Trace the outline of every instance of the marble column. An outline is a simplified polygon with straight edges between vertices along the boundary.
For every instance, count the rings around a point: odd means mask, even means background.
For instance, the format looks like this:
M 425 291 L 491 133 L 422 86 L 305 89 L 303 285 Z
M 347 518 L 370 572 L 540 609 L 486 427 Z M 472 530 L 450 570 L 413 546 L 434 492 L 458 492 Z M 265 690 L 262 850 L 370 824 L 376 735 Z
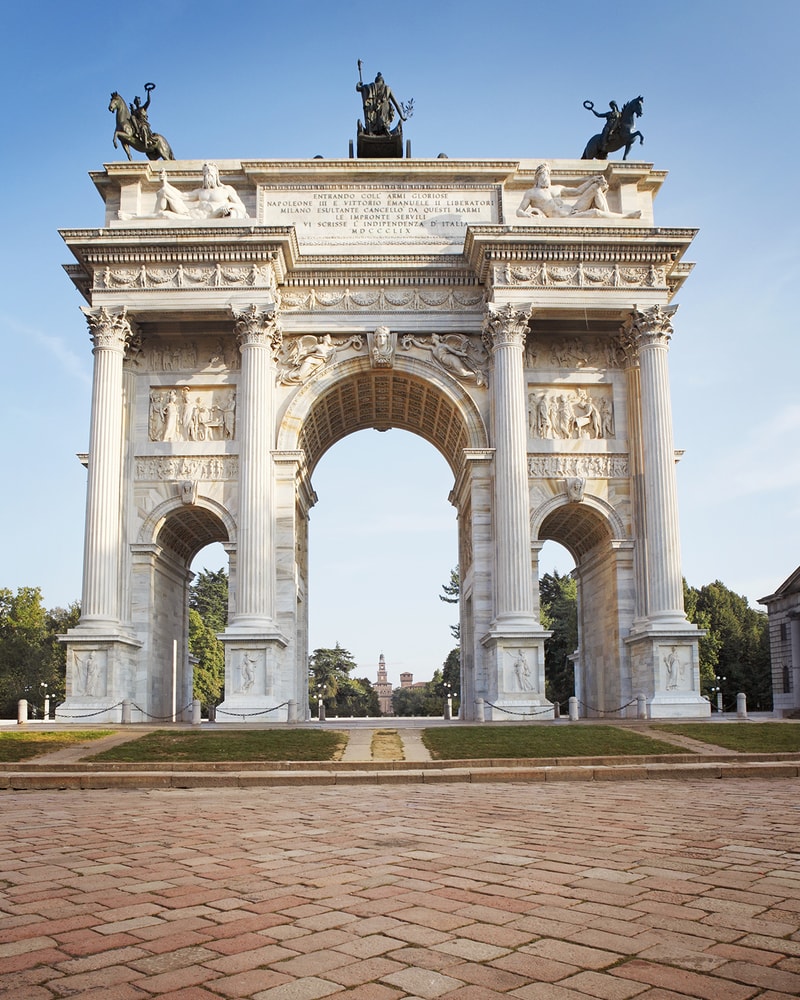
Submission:
M 273 353 L 281 338 L 280 326 L 275 308 L 263 311 L 253 306 L 244 312 L 234 312 L 235 328 L 242 357 L 238 423 L 240 441 L 239 462 L 240 467 L 237 582 L 238 586 L 235 617 L 231 624 L 236 631 L 274 631 L 274 566 L 272 538 L 272 438 L 275 379 Z
M 134 333 L 124 310 L 114 316 L 103 308 L 98 311 L 84 310 L 93 342 L 94 361 L 89 452 L 81 626 L 106 629 L 120 622 L 120 576 L 121 554 L 120 515 L 122 496 L 123 363 L 126 346 Z
M 529 628 L 535 624 L 534 599 L 530 566 L 530 525 L 527 459 L 527 411 L 523 359 L 523 353 L 530 314 L 507 305 L 499 309 L 489 309 L 484 330 L 484 340 L 492 358 L 492 396 L 495 456 L 495 504 L 494 515 L 496 538 L 495 624 L 499 627 L 518 626 Z
M 641 456 L 643 472 L 648 587 L 647 592 L 647 617 L 651 624 L 686 625 L 684 613 L 676 478 L 668 365 L 668 347 L 672 332 L 671 320 L 677 307 L 655 306 L 641 312 L 636 310 L 630 315 L 624 330 L 638 350 L 640 380 L 641 420 Z

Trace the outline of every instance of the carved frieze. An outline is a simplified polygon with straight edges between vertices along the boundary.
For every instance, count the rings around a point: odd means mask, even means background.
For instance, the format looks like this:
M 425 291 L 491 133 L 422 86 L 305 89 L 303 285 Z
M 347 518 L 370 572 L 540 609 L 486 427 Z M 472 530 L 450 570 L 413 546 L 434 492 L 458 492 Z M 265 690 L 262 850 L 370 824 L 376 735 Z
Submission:
M 618 263 L 610 264 L 587 264 L 579 260 L 574 262 L 558 263 L 545 261 L 529 265 L 507 264 L 493 268 L 493 278 L 495 286 L 510 286 L 548 288 L 574 287 L 600 289 L 631 288 L 667 289 L 666 269 L 661 266 L 622 266 Z
M 615 436 L 613 403 L 606 392 L 598 392 L 597 387 L 593 387 L 593 397 L 584 386 L 570 389 L 556 388 L 528 392 L 528 420 L 530 437 L 542 439 L 610 439 Z
M 329 310 L 335 312 L 380 311 L 427 312 L 434 311 L 457 312 L 474 311 L 481 308 L 484 301 L 483 289 L 471 288 L 386 287 L 361 289 L 337 288 L 323 290 L 309 287 L 284 289 L 281 298 L 282 310 L 288 312 L 312 312 Z
M 622 337 L 584 337 L 576 336 L 544 339 L 528 337 L 525 348 L 524 363 L 527 368 L 589 369 L 623 368 L 626 357 L 626 349 Z
M 233 440 L 235 435 L 236 403 L 236 390 L 232 387 L 193 387 L 179 386 L 152 388 L 150 392 L 148 427 L 150 441 L 212 441 Z
M 238 480 L 239 471 L 238 456 L 216 455 L 209 456 L 169 456 L 165 457 L 147 456 L 140 456 L 135 459 L 135 477 L 137 481 L 202 481 L 209 482 Z
M 271 264 L 257 264 L 237 266 L 217 262 L 213 265 L 197 266 L 186 266 L 180 263 L 173 266 L 153 265 L 143 263 L 135 267 L 109 267 L 95 270 L 93 276 L 93 287 L 94 291 L 195 289 L 245 288 L 274 289 L 274 272 Z
M 572 478 L 601 479 L 627 478 L 629 474 L 629 461 L 627 455 L 556 455 L 538 456 L 528 455 L 528 476 L 536 479 L 568 479 Z
M 177 339 L 145 339 L 136 361 L 138 370 L 156 372 L 185 371 L 212 371 L 239 370 L 241 362 L 240 354 L 233 337 L 202 337 L 193 340 Z
M 478 387 L 488 386 L 488 379 L 486 371 L 487 357 L 485 350 L 475 339 L 465 335 L 440 335 L 435 333 L 428 337 L 416 337 L 408 334 L 401 339 L 402 350 L 409 351 L 414 348 L 429 352 L 430 358 L 436 366 L 449 375 L 461 381 L 474 383 Z

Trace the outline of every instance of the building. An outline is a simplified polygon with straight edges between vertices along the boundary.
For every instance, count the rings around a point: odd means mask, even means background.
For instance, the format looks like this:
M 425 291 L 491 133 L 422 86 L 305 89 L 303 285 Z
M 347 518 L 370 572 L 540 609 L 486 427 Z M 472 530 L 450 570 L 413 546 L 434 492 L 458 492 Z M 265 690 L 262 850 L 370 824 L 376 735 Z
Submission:
M 772 594 L 758 600 L 767 607 L 769 619 L 770 651 L 774 712 L 779 715 L 791 715 L 800 710 L 800 567 Z
M 379 659 L 377 681 L 374 687 L 377 694 L 380 707 L 381 714 L 388 716 L 393 714 L 392 693 L 392 685 L 388 680 L 384 654 L 381 653 Z

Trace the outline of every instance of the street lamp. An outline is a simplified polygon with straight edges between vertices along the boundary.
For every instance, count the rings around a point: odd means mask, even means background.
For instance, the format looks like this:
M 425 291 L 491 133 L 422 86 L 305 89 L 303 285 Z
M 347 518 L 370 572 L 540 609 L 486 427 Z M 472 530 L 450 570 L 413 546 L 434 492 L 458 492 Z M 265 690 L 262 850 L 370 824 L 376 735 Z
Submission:
M 43 717 L 43 719 L 48 720 L 49 718 L 49 712 L 50 710 L 49 701 L 48 684 L 45 682 L 41 682 L 41 686 L 44 690 Z
M 723 699 L 721 683 L 726 681 L 728 677 L 722 676 L 716 676 L 715 674 L 714 679 L 715 684 L 710 688 L 710 692 L 716 695 L 716 701 L 718 713 L 723 714 Z
M 318 720 L 321 722 L 325 721 L 325 709 L 323 699 L 323 692 L 324 686 L 320 683 L 317 687 L 318 695 Z
M 451 686 L 450 682 L 444 682 L 445 693 L 446 697 L 444 712 L 444 719 L 449 721 L 452 717 L 452 703 Z

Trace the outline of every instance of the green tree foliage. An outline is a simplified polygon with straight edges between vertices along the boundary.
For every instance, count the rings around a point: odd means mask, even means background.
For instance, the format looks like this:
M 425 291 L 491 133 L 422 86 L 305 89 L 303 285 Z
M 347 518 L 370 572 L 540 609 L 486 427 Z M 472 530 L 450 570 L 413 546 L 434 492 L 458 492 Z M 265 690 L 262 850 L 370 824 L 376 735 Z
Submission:
M 545 660 L 546 694 L 549 699 L 562 705 L 574 694 L 574 666 L 568 658 L 578 647 L 577 604 L 577 583 L 571 574 L 560 575 L 555 569 L 552 574 L 545 574 L 540 580 L 540 612 L 542 626 L 554 633 L 545 642 Z
M 450 652 L 441 669 L 436 670 L 431 681 L 413 687 L 395 688 L 393 692 L 393 709 L 396 716 L 416 716 L 443 717 L 449 682 L 453 717 L 458 717 L 460 702 L 460 650 L 456 648 Z
M 443 594 L 439 594 L 439 599 L 446 603 L 459 605 L 460 597 L 460 574 L 459 567 L 457 566 L 451 569 L 449 582 L 442 585 Z M 451 632 L 454 638 L 458 641 L 460 638 L 460 622 L 450 626 Z
M 320 690 L 327 715 L 333 717 L 378 717 L 381 713 L 377 694 L 368 678 L 355 678 L 350 675 L 357 665 L 350 652 L 337 643 L 334 648 L 319 648 L 313 651 L 309 659 L 309 700 L 315 711 Z
M 747 695 L 748 710 L 770 710 L 772 706 L 771 677 L 767 615 L 751 607 L 746 598 L 736 594 L 718 580 L 699 589 L 684 586 L 687 618 L 709 633 L 700 643 L 701 677 L 707 691 L 715 675 L 727 678 L 722 684 L 724 706 L 726 710 L 734 710 L 736 694 L 742 691 Z
M 80 615 L 79 605 L 75 602 L 67 608 L 57 608 L 49 612 L 43 607 L 40 588 L 22 587 L 15 593 L 8 589 L 0 589 L 0 717 L 15 718 L 18 701 L 23 698 L 28 700 L 32 714 L 42 711 L 45 683 L 52 703 L 62 701 L 65 695 L 65 676 L 66 650 L 56 637 L 76 625 Z
M 228 596 L 228 577 L 225 570 L 211 571 L 204 569 L 196 578 L 189 590 L 189 652 L 196 660 L 193 677 L 193 697 L 199 699 L 206 708 L 217 705 L 221 700 L 224 689 L 224 648 L 217 636 L 227 626 Z

